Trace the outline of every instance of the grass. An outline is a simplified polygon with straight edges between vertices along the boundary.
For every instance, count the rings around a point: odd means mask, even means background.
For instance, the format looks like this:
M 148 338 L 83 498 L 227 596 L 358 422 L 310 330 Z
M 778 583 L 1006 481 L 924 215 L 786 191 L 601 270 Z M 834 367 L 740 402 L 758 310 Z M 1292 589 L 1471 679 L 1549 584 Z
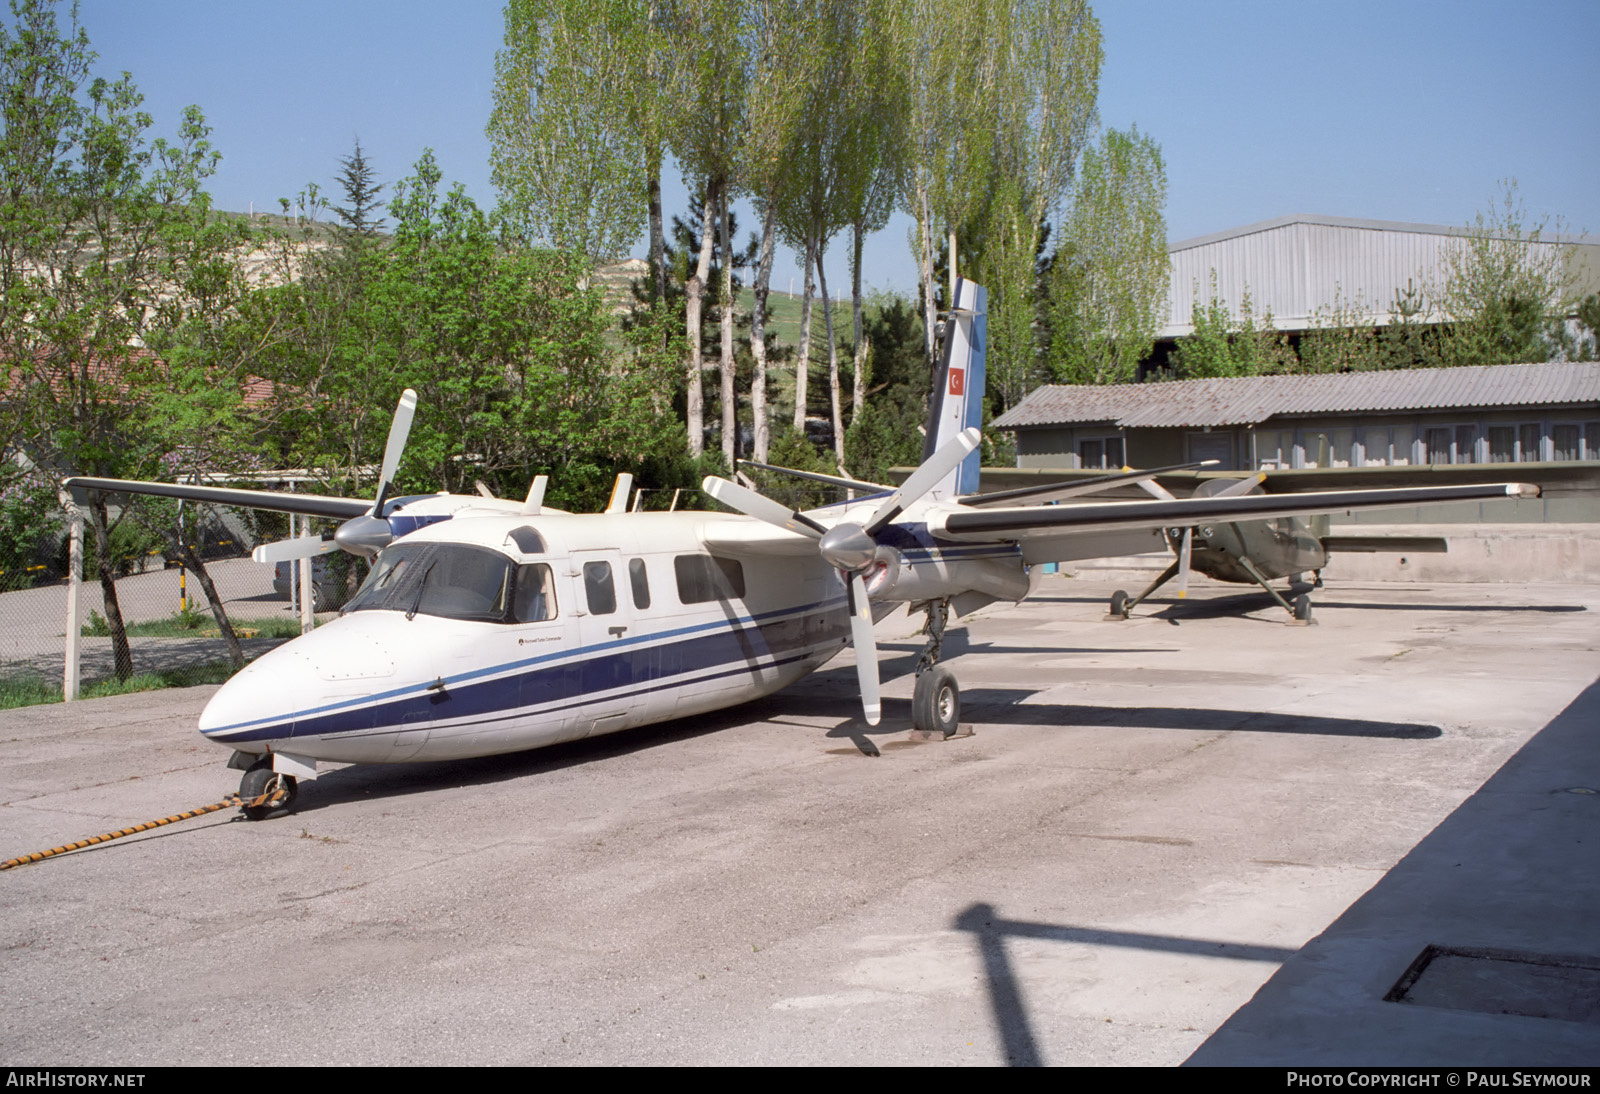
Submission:
M 128 637 L 177 637 L 220 638 L 220 631 L 210 615 L 189 610 L 177 612 L 165 619 L 129 624 L 125 628 Z M 275 617 L 233 626 L 238 638 L 292 638 L 302 634 L 299 620 L 283 617 Z M 82 626 L 81 633 L 83 637 L 106 637 L 110 636 L 109 623 L 96 611 L 91 611 L 89 621 Z
M 234 668 L 229 661 L 216 661 L 194 666 L 161 672 L 140 674 L 121 681 L 110 679 L 86 683 L 80 687 L 80 698 L 89 699 L 176 687 L 194 686 L 224 682 L 234 674 Z M 33 675 L 0 678 L 0 710 L 62 702 L 62 687 Z

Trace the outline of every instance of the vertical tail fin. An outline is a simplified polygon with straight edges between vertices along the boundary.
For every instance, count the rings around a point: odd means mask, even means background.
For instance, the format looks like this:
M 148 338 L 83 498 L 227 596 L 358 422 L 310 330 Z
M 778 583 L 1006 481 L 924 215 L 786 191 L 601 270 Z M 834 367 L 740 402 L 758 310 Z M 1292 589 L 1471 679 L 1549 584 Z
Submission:
M 987 344 L 987 293 L 983 287 L 964 279 L 957 279 L 954 305 L 949 312 L 934 389 L 931 395 L 923 458 L 924 462 L 938 449 L 966 428 L 982 426 Z M 979 492 L 980 451 L 974 451 L 948 476 L 930 491 L 930 497 L 946 500 Z

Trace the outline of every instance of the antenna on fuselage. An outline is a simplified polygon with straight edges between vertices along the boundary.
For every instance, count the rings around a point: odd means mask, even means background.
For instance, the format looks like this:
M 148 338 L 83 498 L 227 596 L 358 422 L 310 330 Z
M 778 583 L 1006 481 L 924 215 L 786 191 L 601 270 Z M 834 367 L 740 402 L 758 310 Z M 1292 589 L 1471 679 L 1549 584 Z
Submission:
M 604 512 L 608 514 L 618 514 L 627 512 L 627 504 L 632 488 L 633 477 L 631 473 L 619 473 L 616 478 L 610 499 Z
M 541 511 L 543 499 L 548 482 L 548 475 L 538 475 L 533 480 L 521 511 L 522 515 L 538 515 Z

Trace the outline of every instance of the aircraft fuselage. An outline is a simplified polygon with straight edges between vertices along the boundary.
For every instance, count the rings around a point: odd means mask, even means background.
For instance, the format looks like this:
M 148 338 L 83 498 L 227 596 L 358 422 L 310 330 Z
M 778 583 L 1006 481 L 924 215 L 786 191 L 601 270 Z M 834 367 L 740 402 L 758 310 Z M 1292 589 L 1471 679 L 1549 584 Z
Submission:
M 776 691 L 817 668 L 847 644 L 850 630 L 844 588 L 837 574 L 814 556 L 737 557 L 705 547 L 704 523 L 744 519 L 707 514 L 474 515 L 420 528 L 390 545 L 344 615 L 251 663 L 220 690 L 201 717 L 201 733 L 244 753 L 278 752 L 338 762 L 406 762 L 479 756 L 546 745 L 725 707 Z

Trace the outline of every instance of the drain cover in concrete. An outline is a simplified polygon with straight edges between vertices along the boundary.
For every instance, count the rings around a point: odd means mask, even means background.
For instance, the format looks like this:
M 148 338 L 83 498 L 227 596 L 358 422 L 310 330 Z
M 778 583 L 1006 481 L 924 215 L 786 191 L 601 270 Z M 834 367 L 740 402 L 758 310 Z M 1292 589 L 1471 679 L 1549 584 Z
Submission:
M 1494 950 L 1463 949 L 1428 946 L 1384 998 L 1389 1001 L 1441 1008 L 1496 1014 L 1511 1014 L 1600 1025 L 1600 958 L 1559 956 Z

